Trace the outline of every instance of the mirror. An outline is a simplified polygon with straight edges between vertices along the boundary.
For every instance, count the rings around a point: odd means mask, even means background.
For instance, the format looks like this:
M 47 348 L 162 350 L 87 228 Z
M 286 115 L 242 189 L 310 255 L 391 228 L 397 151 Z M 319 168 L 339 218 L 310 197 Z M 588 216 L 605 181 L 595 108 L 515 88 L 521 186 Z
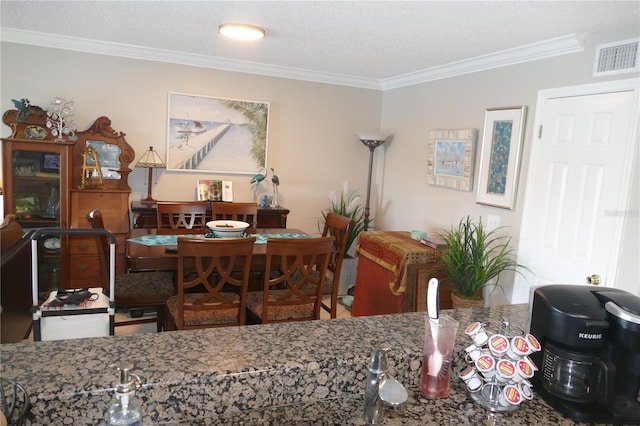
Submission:
M 114 145 L 110 145 L 103 141 L 86 141 L 86 146 L 91 146 L 96 152 L 103 179 L 121 179 L 120 168 L 120 163 L 119 159 L 121 152 L 120 146 Z M 91 161 L 87 162 L 91 163 Z M 93 165 L 95 164 L 88 164 Z
M 97 119 L 88 130 L 77 133 L 78 138 L 74 146 L 74 167 L 73 176 L 74 186 L 79 189 L 89 189 L 82 186 L 83 166 L 83 152 L 89 146 L 96 152 L 102 179 L 101 187 L 90 189 L 113 190 L 130 190 L 128 183 L 128 176 L 131 171 L 129 164 L 134 160 L 135 152 L 125 139 L 125 133 L 114 131 L 111 127 L 111 121 L 108 117 L 102 116 Z M 95 161 L 88 157 L 86 166 L 95 166 Z

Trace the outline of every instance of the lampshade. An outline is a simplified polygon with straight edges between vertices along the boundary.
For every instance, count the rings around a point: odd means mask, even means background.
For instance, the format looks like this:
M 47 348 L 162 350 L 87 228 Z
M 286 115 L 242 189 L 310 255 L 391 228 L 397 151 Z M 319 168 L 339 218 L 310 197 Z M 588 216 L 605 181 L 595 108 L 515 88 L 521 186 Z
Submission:
M 366 146 L 371 150 L 375 149 L 379 146 L 383 144 L 390 135 L 386 133 L 370 132 L 358 132 L 356 134 L 362 143 Z
M 156 151 L 154 151 L 152 146 L 150 146 L 148 151 L 143 154 L 134 167 L 151 168 L 165 168 L 166 166 L 160 158 Z
M 247 24 L 227 23 L 219 26 L 219 32 L 223 35 L 234 39 L 243 40 L 255 40 L 260 39 L 265 37 L 265 30 L 259 27 Z
M 359 132 L 355 134 L 358 136 L 358 137 L 360 141 L 379 141 L 384 142 L 390 135 L 386 133 L 372 132 Z

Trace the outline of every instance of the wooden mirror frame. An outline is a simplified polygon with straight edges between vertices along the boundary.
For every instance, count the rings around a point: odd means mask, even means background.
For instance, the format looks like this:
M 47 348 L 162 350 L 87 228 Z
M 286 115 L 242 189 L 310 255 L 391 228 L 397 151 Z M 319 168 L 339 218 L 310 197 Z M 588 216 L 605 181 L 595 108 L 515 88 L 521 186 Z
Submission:
M 119 179 L 102 179 L 102 186 L 97 189 L 112 190 L 131 190 L 128 184 L 128 176 L 131 171 L 129 164 L 134 160 L 135 152 L 125 139 L 125 133 L 114 131 L 111 126 L 111 120 L 105 116 L 98 117 L 90 128 L 85 131 L 77 133 L 77 140 L 75 143 L 73 156 L 74 172 L 73 171 L 74 186 L 79 189 L 83 189 L 82 184 L 82 180 L 83 152 L 87 145 L 88 141 L 106 142 L 106 144 L 115 145 L 120 148 L 120 154 L 118 158 L 121 167 L 117 171 L 120 175 Z

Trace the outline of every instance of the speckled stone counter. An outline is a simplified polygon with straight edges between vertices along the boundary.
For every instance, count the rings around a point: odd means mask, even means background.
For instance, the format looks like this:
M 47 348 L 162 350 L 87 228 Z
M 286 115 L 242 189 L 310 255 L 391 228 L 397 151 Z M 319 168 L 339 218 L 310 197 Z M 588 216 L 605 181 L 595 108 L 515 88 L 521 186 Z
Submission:
M 374 348 L 390 347 L 390 373 L 407 387 L 410 395 L 406 412 L 386 416 L 385 425 L 577 425 L 556 412 L 537 396 L 514 412 L 493 414 L 471 401 L 457 374 L 463 367 L 462 352 L 469 342 L 462 329 L 473 321 L 497 321 L 504 317 L 525 328 L 528 320 L 527 305 L 512 305 L 490 308 L 444 311 L 460 322 L 454 361 L 451 396 L 445 399 L 427 400 L 418 389 L 424 337 L 424 313 L 413 313 L 273 325 L 267 325 L 45 342 L 0 345 L 1 376 L 15 380 L 24 385 L 32 398 L 31 424 L 64 425 L 104 424 L 104 414 L 114 399 L 115 369 L 108 366 L 121 360 L 132 362 L 144 385 L 136 394 L 142 400 L 144 424 L 319 425 L 362 425 L 362 404 L 368 358 Z

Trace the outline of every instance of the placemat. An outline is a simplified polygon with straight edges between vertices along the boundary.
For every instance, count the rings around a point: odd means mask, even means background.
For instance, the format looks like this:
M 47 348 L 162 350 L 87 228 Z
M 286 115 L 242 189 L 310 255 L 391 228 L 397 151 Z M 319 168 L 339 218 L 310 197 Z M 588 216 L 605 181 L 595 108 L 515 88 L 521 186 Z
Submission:
M 167 235 L 146 235 L 127 239 L 127 241 L 147 246 L 166 246 L 177 245 L 177 241 L 178 237 L 203 238 L 210 238 L 212 237 L 207 237 L 203 234 L 174 235 L 169 234 Z M 256 244 L 265 244 L 269 238 L 308 238 L 312 236 L 306 234 L 288 233 L 276 233 L 272 234 L 251 234 L 256 237 Z

